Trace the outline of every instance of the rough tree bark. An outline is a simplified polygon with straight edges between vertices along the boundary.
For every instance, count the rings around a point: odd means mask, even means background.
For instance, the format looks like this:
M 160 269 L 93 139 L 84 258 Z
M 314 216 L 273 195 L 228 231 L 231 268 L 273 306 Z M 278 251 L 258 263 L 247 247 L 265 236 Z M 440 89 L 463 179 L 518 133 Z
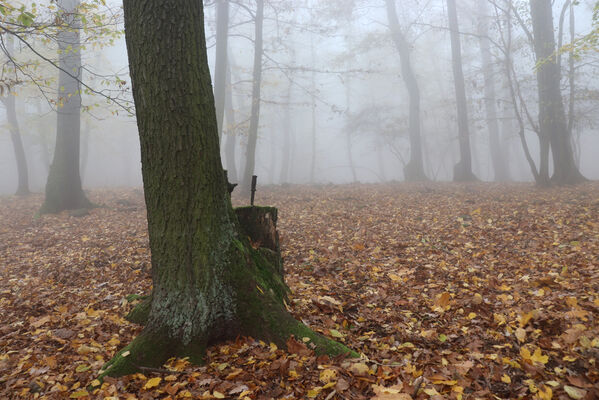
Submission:
M 410 148 L 410 160 L 404 168 L 404 174 L 406 181 L 428 181 L 424 169 L 421 140 L 420 107 L 420 91 L 417 79 L 411 64 L 411 51 L 410 46 L 401 30 L 395 4 L 395 0 L 386 0 L 387 15 L 393 40 L 400 56 L 402 76 L 409 95 L 409 126 Z
M 560 88 L 560 67 L 557 63 L 555 55 L 556 45 L 555 41 L 551 0 L 530 0 L 530 6 L 534 39 L 534 46 L 537 62 L 537 75 L 539 106 L 539 121 L 541 136 L 547 138 L 548 143 L 541 143 L 544 150 L 550 145 L 553 160 L 554 172 L 551 180 L 558 184 L 580 183 L 586 180 L 579 171 L 575 162 Z
M 246 161 L 243 178 L 241 184 L 241 191 L 246 194 L 249 193 L 251 186 L 251 180 L 255 167 L 255 157 L 260 114 L 261 98 L 262 67 L 263 49 L 263 33 L 264 11 L 264 0 L 256 0 L 256 13 L 254 19 L 255 26 L 254 49 L 252 100 L 250 123 L 246 153 Z
M 217 0 L 216 9 L 216 46 L 214 80 L 214 95 L 218 129 L 219 131 L 219 138 L 222 138 L 223 130 L 223 124 L 225 108 L 225 90 L 227 70 L 228 27 L 229 23 L 229 0 Z
M 100 376 L 117 376 L 134 372 L 142 366 L 156 367 L 172 356 L 189 356 L 192 362 L 201 362 L 207 346 L 218 341 L 247 335 L 285 346 L 291 335 L 310 338 L 309 343 L 319 353 L 340 354 L 350 352 L 346 347 L 315 333 L 292 317 L 285 308 L 284 301 L 287 289 L 276 265 L 261 252 L 252 247 L 232 207 L 220 158 L 218 133 L 205 44 L 202 3 L 195 0 L 124 0 L 125 31 L 141 147 L 142 167 L 152 262 L 153 289 L 143 332 L 103 367 Z M 271 220 L 277 215 L 265 210 Z
M 484 80 L 484 92 L 485 98 L 484 102 L 485 106 L 487 125 L 489 133 L 489 140 L 491 157 L 494 173 L 494 182 L 509 181 L 509 173 L 505 157 L 503 153 L 503 144 L 499 137 L 499 128 L 497 119 L 495 81 L 494 70 L 490 48 L 490 42 L 488 38 L 489 32 L 489 19 L 487 15 L 487 1 L 479 1 L 479 16 L 478 31 Z
M 477 179 L 472 170 L 472 162 L 468 121 L 467 101 L 465 91 L 465 86 L 462 65 L 461 46 L 459 34 L 459 27 L 455 0 L 447 0 L 447 7 L 451 42 L 453 74 L 456 94 L 457 114 L 459 137 L 460 159 L 454 168 L 454 181 L 461 182 L 476 181 Z
M 7 120 L 8 124 L 14 151 L 18 177 L 18 184 L 15 194 L 20 196 L 29 194 L 29 182 L 27 162 L 18 122 L 16 111 L 16 99 L 14 95 L 9 93 L 8 97 L 0 98 L 6 108 Z
M 59 48 L 59 64 L 60 68 L 58 86 L 57 128 L 55 150 L 47 181 L 44 202 L 39 213 L 54 213 L 66 210 L 85 208 L 92 206 L 82 190 L 80 174 L 80 123 L 81 101 L 80 89 L 81 69 L 80 31 L 81 23 L 76 13 L 80 3 L 79 0 L 60 0 L 58 4 L 60 20 L 64 23 L 65 28 L 60 30 L 57 37 Z

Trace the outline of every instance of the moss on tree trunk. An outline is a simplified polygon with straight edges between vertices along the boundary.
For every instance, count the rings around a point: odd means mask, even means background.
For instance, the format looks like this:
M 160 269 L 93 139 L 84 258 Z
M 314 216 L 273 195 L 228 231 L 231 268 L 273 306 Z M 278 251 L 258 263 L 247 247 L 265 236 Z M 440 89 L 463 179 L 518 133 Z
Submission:
M 350 353 L 349 349 L 317 334 L 293 319 L 286 309 L 284 302 L 288 290 L 277 265 L 268 254 L 278 254 L 276 250 L 267 249 L 272 253 L 251 246 L 251 234 L 244 231 L 231 204 L 226 178 L 221 165 L 217 127 L 205 46 L 202 3 L 192 0 L 124 0 L 126 37 L 141 146 L 143 176 L 152 262 L 153 289 L 150 301 L 144 305 L 149 311 L 137 310 L 146 324 L 142 333 L 105 365 L 100 376 L 117 376 L 130 373 L 143 366 L 156 367 L 172 356 L 188 356 L 192 361 L 200 362 L 208 345 L 240 335 L 249 335 L 285 345 L 290 335 L 312 338 L 316 351 L 331 354 Z M 276 209 L 256 214 L 272 221 L 276 234 Z

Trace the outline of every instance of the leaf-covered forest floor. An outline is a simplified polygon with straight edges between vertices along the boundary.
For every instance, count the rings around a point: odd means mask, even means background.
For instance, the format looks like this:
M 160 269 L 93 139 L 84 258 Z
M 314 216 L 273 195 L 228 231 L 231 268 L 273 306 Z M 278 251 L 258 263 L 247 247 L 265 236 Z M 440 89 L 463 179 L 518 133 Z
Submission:
M 172 360 L 161 369 L 118 379 L 108 378 L 98 390 L 87 392 L 102 364 L 141 330 L 122 319 L 132 306 L 123 298 L 130 293 L 144 294 L 150 290 L 150 262 L 142 191 L 132 189 L 91 191 L 90 198 L 104 206 L 78 218 L 65 213 L 34 219 L 43 197 L 0 197 L 0 398 L 127 398 L 366 399 L 491 398 L 590 399 L 599 397 L 599 183 L 564 188 L 538 189 L 528 184 L 492 185 L 419 184 L 415 185 L 298 186 L 258 188 L 257 203 L 279 207 L 279 227 L 288 283 L 292 290 L 290 306 L 295 316 L 325 335 L 338 339 L 364 355 L 360 360 L 318 358 L 298 340 L 289 342 L 295 355 L 248 337 L 210 348 L 204 367 L 191 366 L 184 360 Z

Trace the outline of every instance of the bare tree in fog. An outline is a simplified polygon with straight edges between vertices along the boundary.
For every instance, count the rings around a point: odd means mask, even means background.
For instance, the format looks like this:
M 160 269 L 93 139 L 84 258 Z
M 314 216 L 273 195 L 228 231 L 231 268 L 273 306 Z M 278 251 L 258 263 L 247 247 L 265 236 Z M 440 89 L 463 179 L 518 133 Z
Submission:
M 214 77 L 214 88 L 215 106 L 219 135 L 222 142 L 223 126 L 223 122 L 225 110 L 225 96 L 226 98 L 225 88 L 227 76 L 228 42 L 229 18 L 229 0 L 216 0 L 216 51 Z
M 225 110 L 226 124 L 223 129 L 226 135 L 225 144 L 225 162 L 229 181 L 236 183 L 238 182 L 238 175 L 235 155 L 237 138 L 236 115 L 233 101 L 232 78 L 232 72 L 231 74 L 233 60 L 231 55 L 229 53 L 226 65 L 225 100 L 224 105 Z
M 489 28 L 488 5 L 487 0 L 478 0 L 479 8 L 478 35 L 482 61 L 482 66 L 484 78 L 484 101 L 487 126 L 489 133 L 490 153 L 494 171 L 494 181 L 504 181 L 509 180 L 509 171 L 506 158 L 503 151 L 504 145 L 504 140 L 500 140 L 496 106 L 495 73 L 490 49 Z
M 241 184 L 241 188 L 244 193 L 249 193 L 253 173 L 254 175 L 257 139 L 260 115 L 261 97 L 262 71 L 263 45 L 264 0 L 256 0 L 256 11 L 253 17 L 255 26 L 254 45 L 254 55 L 252 85 L 252 99 L 250 123 L 246 153 L 246 162 Z
M 459 143 L 460 155 L 460 159 L 454 168 L 454 181 L 459 182 L 465 182 L 477 180 L 472 171 L 472 162 L 468 121 L 467 103 L 462 65 L 461 46 L 459 32 L 456 4 L 455 0 L 447 0 L 447 9 L 449 24 L 452 54 L 452 63 L 456 96 Z
M 16 94 L 11 92 L 11 88 L 9 86 L 6 96 L 0 98 L 6 109 L 7 121 L 9 125 L 9 129 L 14 152 L 17 169 L 18 181 L 16 195 L 25 195 L 29 194 L 29 176 L 27 162 L 17 116 L 16 109 Z M 12 37 L 8 37 L 3 45 L 5 47 L 4 51 L 11 55 L 14 50 L 14 42 Z M 15 72 L 16 65 L 9 61 L 6 68 Z
M 59 31 L 57 37 L 60 70 L 58 84 L 57 134 L 53 161 L 51 165 L 46 186 L 46 196 L 40 211 L 42 213 L 53 213 L 71 209 L 88 208 L 91 204 L 82 190 L 80 174 L 80 130 L 81 108 L 81 47 L 80 40 L 81 18 L 77 13 L 80 0 L 59 0 L 58 5 L 58 16 L 66 26 Z
M 534 47 L 537 60 L 537 75 L 539 102 L 539 123 L 542 140 L 542 157 L 547 160 L 550 146 L 553 159 L 554 172 L 551 180 L 559 184 L 577 183 L 585 180 L 575 163 L 570 136 L 567 123 L 560 86 L 560 80 L 561 72 L 555 56 L 556 48 L 554 33 L 552 5 L 551 0 L 530 0 L 530 7 L 534 39 Z
M 424 169 L 421 140 L 420 115 L 420 91 L 417 79 L 411 64 L 411 52 L 410 45 L 401 29 L 395 5 L 395 0 L 385 0 L 389 25 L 394 43 L 400 56 L 402 77 L 409 95 L 409 126 L 410 148 L 410 160 L 404 168 L 404 174 L 406 181 L 422 181 L 427 179 Z

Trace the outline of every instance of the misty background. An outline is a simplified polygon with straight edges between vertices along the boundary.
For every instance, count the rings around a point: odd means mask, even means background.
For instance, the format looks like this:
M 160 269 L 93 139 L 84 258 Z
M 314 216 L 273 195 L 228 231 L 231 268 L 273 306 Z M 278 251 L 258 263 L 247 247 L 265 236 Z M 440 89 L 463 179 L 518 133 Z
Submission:
M 409 119 L 409 96 L 402 78 L 400 57 L 393 40 L 385 0 L 273 1 L 264 2 L 264 47 L 255 171 L 259 184 L 383 182 L 404 181 L 404 166 L 410 160 Z M 539 162 L 539 142 L 533 122 L 539 117 L 535 53 L 526 29 L 532 30 L 528 1 L 482 0 L 458 0 L 457 5 L 471 144 L 473 173 L 484 182 L 496 179 L 491 152 L 481 40 L 488 42 L 500 145 L 510 181 L 533 182 L 533 176 L 524 155 L 517 112 L 525 125 L 524 135 L 534 162 Z M 446 2 L 442 0 L 404 0 L 395 2 L 399 24 L 411 50 L 411 63 L 420 87 L 422 152 L 425 172 L 429 180 L 450 181 L 459 158 L 458 125 Z M 81 117 L 81 177 L 84 189 L 142 185 L 138 135 L 134 117 L 105 98 L 84 90 Z M 231 91 L 225 109 L 221 142 L 223 162 L 233 183 L 243 176 L 251 117 L 254 62 L 255 1 L 230 2 L 229 19 L 227 91 Z M 572 141 L 576 164 L 587 179 L 599 179 L 598 86 L 598 52 L 575 50 L 570 66 L 568 50 L 561 53 L 562 94 L 567 111 L 573 98 Z M 15 109 L 28 165 L 30 190 L 43 192 L 54 150 L 57 105 L 51 101 L 59 71 L 41 60 L 38 73 L 47 81 L 41 93 L 39 83 L 25 82 L 9 90 L 16 96 Z M 113 37 L 82 49 L 83 81 L 111 97 L 130 98 L 130 81 L 121 20 Z M 566 46 L 591 30 L 594 1 L 571 2 L 558 0 L 552 3 L 556 40 Z M 17 170 L 5 104 L 0 104 L 0 194 L 13 194 L 17 185 Z M 217 8 L 213 2 L 205 1 L 206 33 L 211 71 L 214 75 Z M 512 3 L 515 13 L 510 14 L 512 35 L 509 53 L 513 63 L 513 89 L 517 90 L 518 102 L 515 108 L 505 70 L 506 4 Z M 21 43 L 14 43 L 14 55 L 32 59 L 37 58 Z M 35 42 L 35 49 L 49 57 L 57 49 Z M 575 95 L 569 95 L 569 73 L 575 73 Z M 108 2 L 118 17 L 120 3 Z M 487 24 L 488 38 L 480 29 Z M 569 24 L 574 20 L 574 38 Z

